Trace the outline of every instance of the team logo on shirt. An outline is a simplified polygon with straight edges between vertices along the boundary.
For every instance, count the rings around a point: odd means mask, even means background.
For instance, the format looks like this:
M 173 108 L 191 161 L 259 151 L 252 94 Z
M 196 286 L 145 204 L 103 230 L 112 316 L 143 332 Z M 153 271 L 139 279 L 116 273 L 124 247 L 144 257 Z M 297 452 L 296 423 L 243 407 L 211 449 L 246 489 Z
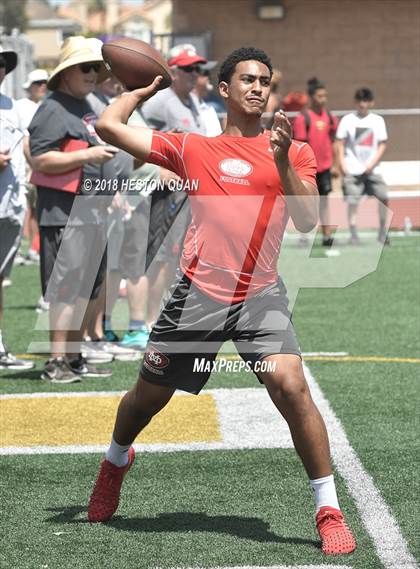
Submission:
M 162 370 L 169 366 L 169 358 L 157 350 L 155 349 L 149 349 L 146 353 L 144 357 L 144 364 L 146 368 L 150 371 L 159 375 L 164 375 Z
M 355 136 L 355 144 L 359 146 L 365 146 L 372 147 L 374 144 L 374 134 L 372 128 L 360 127 L 356 127 Z
M 219 164 L 219 169 L 225 174 L 237 178 L 242 178 L 252 174 L 253 168 L 251 164 L 241 159 L 229 158 L 222 160 Z
M 82 121 L 89 135 L 90 136 L 94 138 L 101 144 L 106 144 L 99 136 L 96 132 L 95 127 L 95 123 L 96 125 L 97 118 L 96 114 L 92 112 L 87 114 L 83 116 Z

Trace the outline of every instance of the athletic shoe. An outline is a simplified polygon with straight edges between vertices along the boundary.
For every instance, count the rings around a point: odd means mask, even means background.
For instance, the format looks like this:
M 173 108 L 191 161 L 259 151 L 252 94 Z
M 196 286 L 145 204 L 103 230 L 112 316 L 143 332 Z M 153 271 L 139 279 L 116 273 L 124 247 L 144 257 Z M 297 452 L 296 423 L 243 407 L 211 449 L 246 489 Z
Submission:
M 25 360 L 19 359 L 5 349 L 5 351 L 0 353 L 0 369 L 17 370 L 29 370 L 35 368 L 35 363 L 29 360 Z
M 328 555 L 333 554 L 347 554 L 353 552 L 356 547 L 356 542 L 350 530 L 345 523 L 343 515 L 341 511 L 337 509 L 327 506 L 323 506 L 316 515 L 316 524 L 321 540 L 321 545 L 323 553 Z
M 109 330 L 104 330 L 104 340 L 108 342 L 119 342 L 119 338 L 117 334 L 112 330 L 111 329 Z
M 139 351 L 132 348 L 126 348 L 112 342 L 106 341 L 104 337 L 103 339 L 95 340 L 94 343 L 99 345 L 101 350 L 102 350 L 106 353 L 112 354 L 115 360 L 120 361 L 128 362 L 129 361 L 135 361 L 140 359 Z
M 41 296 L 38 301 L 36 309 L 35 309 L 38 314 L 40 314 L 48 311 L 50 306 L 50 303 L 46 301 L 45 301 L 43 296 Z
M 108 368 L 99 368 L 87 362 L 83 356 L 79 355 L 76 359 L 69 360 L 69 364 L 73 372 L 78 375 L 84 377 L 93 377 L 106 378 L 112 376 L 112 370 Z
M 4 278 L 2 282 L 2 288 L 6 288 L 12 286 L 12 282 L 11 279 L 8 278 Z
M 331 248 L 332 247 L 334 243 L 334 239 L 331 237 L 327 237 L 329 238 L 323 238 L 322 242 L 322 246 L 325 247 Z
M 52 383 L 63 384 L 68 384 L 82 381 L 80 375 L 74 373 L 65 357 L 56 357 L 48 360 L 45 365 L 44 369 L 41 375 L 42 379 L 49 381 Z
M 13 261 L 13 264 L 17 266 L 26 266 L 34 264 L 24 256 L 19 252 L 20 253 L 17 253 Z
M 84 342 L 81 343 L 80 347 L 81 355 L 86 359 L 87 363 L 92 364 L 97 364 L 108 363 L 112 362 L 114 358 L 113 355 L 104 351 L 99 344 L 92 342 L 90 338 L 86 338 Z
M 40 261 L 40 256 L 38 252 L 32 249 L 29 249 L 27 254 L 25 257 L 25 258 L 30 264 L 34 264 L 39 265 Z
M 123 467 L 117 467 L 109 461 L 105 459 L 101 462 L 99 473 L 92 493 L 89 501 L 88 510 L 88 519 L 91 523 L 104 522 L 109 520 L 118 508 L 121 486 L 125 475 L 133 463 L 135 458 L 135 452 L 133 447 L 130 447 L 128 454 L 128 464 Z
M 139 350 L 145 350 L 149 339 L 149 332 L 146 328 L 142 328 L 144 329 L 138 330 L 130 331 L 125 334 L 120 344 L 122 346 L 128 348 L 133 348 Z

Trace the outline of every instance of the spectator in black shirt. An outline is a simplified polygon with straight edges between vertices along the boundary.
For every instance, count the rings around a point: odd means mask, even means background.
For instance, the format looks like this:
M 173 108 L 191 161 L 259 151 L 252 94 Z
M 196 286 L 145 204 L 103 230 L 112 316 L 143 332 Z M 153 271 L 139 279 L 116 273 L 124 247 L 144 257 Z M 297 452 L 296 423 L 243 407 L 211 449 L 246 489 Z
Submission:
M 88 364 L 80 354 L 81 330 L 90 316 L 91 300 L 97 298 L 104 276 L 105 222 L 107 206 L 112 198 L 104 195 L 103 188 L 111 189 L 115 173 L 113 158 L 118 150 L 103 143 L 96 134 L 94 128 L 96 116 L 85 98 L 107 74 L 96 40 L 72 36 L 63 43 L 59 64 L 50 76 L 47 86 L 53 93 L 40 106 L 29 127 L 32 167 L 38 176 L 37 187 L 38 194 L 37 211 L 40 234 L 41 277 L 43 294 L 50 303 L 50 325 L 51 359 L 47 361 L 42 377 L 54 383 L 68 383 L 79 381 L 82 376 L 99 377 L 112 375 L 110 370 L 102 370 Z M 63 174 L 80 170 L 80 179 L 76 193 L 63 190 Z M 72 151 L 62 151 L 66 144 L 76 141 L 80 148 Z M 42 180 L 43 173 L 49 175 L 49 179 Z M 102 189 L 101 196 L 95 190 Z

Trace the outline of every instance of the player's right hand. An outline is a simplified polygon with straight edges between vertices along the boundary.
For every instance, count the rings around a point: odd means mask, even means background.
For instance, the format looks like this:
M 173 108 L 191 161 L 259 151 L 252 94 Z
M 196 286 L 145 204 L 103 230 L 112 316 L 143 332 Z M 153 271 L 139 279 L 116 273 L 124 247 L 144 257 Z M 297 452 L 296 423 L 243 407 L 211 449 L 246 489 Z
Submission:
M 102 146 L 94 146 L 87 149 L 87 153 L 88 157 L 87 161 L 96 164 L 103 164 L 113 158 L 118 151 L 118 148 L 110 145 L 106 145 Z
M 143 102 L 150 98 L 156 93 L 161 82 L 163 78 L 161 75 L 158 75 L 151 84 L 146 87 L 144 87 L 131 91 L 130 94 L 135 95 L 139 102 Z

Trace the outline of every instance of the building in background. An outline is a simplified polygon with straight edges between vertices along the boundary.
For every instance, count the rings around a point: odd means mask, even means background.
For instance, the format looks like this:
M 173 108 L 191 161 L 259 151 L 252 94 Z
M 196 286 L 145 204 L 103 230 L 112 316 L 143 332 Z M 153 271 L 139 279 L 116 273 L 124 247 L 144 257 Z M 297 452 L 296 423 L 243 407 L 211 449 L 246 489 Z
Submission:
M 26 9 L 27 27 L 25 33 L 28 40 L 33 46 L 33 57 L 35 67 L 51 69 L 55 67 L 57 63 L 60 47 L 64 39 L 69 36 L 81 34 L 82 27 L 78 21 L 74 19 L 62 16 L 57 10 L 50 6 L 42 0 L 27 0 Z
M 59 6 L 58 13 L 62 16 L 78 22 L 81 27 L 83 34 L 94 35 L 122 35 L 132 37 L 150 42 L 154 34 L 170 34 L 172 30 L 172 0 L 146 0 L 142 5 L 135 3 L 126 4 L 119 0 L 104 0 L 104 9 L 90 9 L 86 0 L 70 0 L 69 4 Z
M 274 66 L 282 70 L 283 76 L 282 88 L 284 93 L 296 90 L 305 90 L 306 80 L 313 75 L 322 77 L 328 87 L 330 106 L 335 109 L 352 109 L 355 89 L 366 85 L 375 92 L 377 108 L 420 108 L 420 87 L 419 70 L 420 60 L 420 3 L 414 0 L 364 0 L 360 2 L 352 0 L 223 0 L 173 0 L 173 34 L 180 37 L 196 34 L 210 44 L 210 52 L 203 51 L 207 57 L 220 61 L 235 48 L 248 45 L 260 47 L 270 54 Z M 387 116 L 390 143 L 387 152 L 387 160 L 417 160 L 420 153 L 420 116 Z M 191 40 L 197 47 L 197 41 Z

